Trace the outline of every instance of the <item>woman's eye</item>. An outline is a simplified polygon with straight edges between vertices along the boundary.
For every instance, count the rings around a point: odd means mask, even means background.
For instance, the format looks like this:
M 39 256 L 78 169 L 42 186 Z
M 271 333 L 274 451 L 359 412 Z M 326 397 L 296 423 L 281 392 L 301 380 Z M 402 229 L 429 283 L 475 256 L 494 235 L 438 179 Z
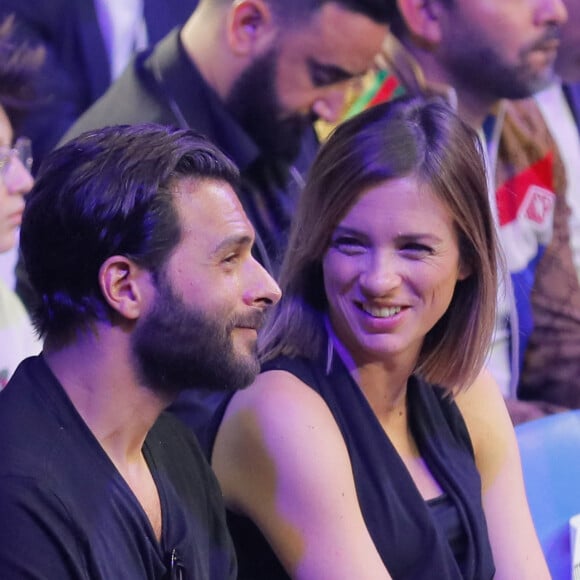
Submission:
M 350 255 L 356 254 L 364 252 L 365 247 L 361 240 L 354 237 L 346 236 L 342 236 L 333 240 L 332 247 L 345 254 Z
M 401 249 L 405 252 L 418 255 L 430 255 L 433 253 L 433 249 L 429 246 L 420 243 L 414 242 L 410 242 L 403 245 Z

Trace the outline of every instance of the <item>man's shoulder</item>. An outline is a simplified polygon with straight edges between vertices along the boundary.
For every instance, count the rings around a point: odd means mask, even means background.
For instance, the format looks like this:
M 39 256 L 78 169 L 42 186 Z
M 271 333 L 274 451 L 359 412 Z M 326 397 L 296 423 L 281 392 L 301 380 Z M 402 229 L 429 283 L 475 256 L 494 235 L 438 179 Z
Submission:
M 0 394 L 0 443 L 13 431 L 19 433 L 26 432 L 30 425 L 34 425 L 36 434 L 38 428 L 42 428 L 37 422 L 42 416 L 46 416 L 45 388 L 51 379 L 40 356 L 28 357 L 21 362 L 4 390 Z
M 46 392 L 46 378 L 43 374 L 39 356 L 24 360 L 0 396 L 0 482 L 1 510 L 3 517 L 10 513 L 16 519 L 22 515 L 27 521 L 42 514 L 57 518 L 66 517 L 66 509 L 60 497 L 70 487 L 67 469 L 81 469 L 76 463 L 77 457 L 71 456 L 67 449 L 66 440 L 72 448 L 79 444 L 75 438 L 63 431 L 53 407 L 53 402 Z
M 170 111 L 159 98 L 153 86 L 143 74 L 143 62 L 149 53 L 145 52 L 138 55 L 121 76 L 99 99 L 80 116 L 59 141 L 60 146 L 87 131 L 97 129 L 107 125 L 122 124 L 134 124 L 156 122 L 168 124 Z
M 178 33 L 178 29 L 174 29 L 153 46 L 137 54 L 122 74 L 96 102 L 83 113 L 66 133 L 59 144 L 63 144 L 86 131 L 100 128 L 106 125 L 125 124 L 157 123 L 165 125 L 188 125 L 205 133 L 211 124 L 208 120 L 212 113 L 207 94 L 208 88 L 193 62 L 189 61 L 181 47 Z
M 0 476 L 28 478 L 32 480 L 39 478 L 48 486 L 54 483 L 65 488 L 75 472 L 83 477 L 82 466 L 87 462 L 87 449 L 94 445 L 74 408 L 41 356 L 28 358 L 21 363 L 6 387 L 0 394 Z

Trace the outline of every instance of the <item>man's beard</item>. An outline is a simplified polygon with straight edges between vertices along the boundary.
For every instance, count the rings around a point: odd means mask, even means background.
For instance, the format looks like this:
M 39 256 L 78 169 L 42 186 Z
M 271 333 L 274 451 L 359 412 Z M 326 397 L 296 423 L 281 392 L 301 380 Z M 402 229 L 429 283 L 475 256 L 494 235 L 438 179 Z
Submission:
M 278 54 L 274 48 L 250 65 L 235 82 L 225 102 L 227 108 L 237 121 L 260 148 L 265 157 L 290 164 L 299 156 L 303 134 L 316 120 L 314 115 L 289 114 L 281 118 L 283 112 L 276 91 L 276 73 Z
M 505 62 L 501 53 L 485 39 L 477 39 L 473 37 L 471 42 L 456 42 L 461 47 L 454 50 L 447 64 L 453 76 L 455 88 L 469 92 L 476 92 L 487 97 L 491 101 L 506 99 L 514 100 L 527 98 L 550 84 L 554 78 L 554 66 L 547 65 L 540 69 L 535 69 L 529 62 L 530 56 L 534 49 L 545 43 L 558 38 L 559 30 L 555 27 L 547 30 L 543 37 L 533 44 L 522 49 L 519 55 L 520 63 L 514 64 Z
M 210 316 L 197 309 L 189 307 L 175 294 L 165 275 L 160 274 L 157 285 L 157 297 L 151 310 L 135 327 L 131 341 L 132 352 L 139 376 L 146 386 L 155 392 L 173 397 L 183 390 L 191 388 L 203 388 L 211 390 L 235 390 L 248 386 L 260 371 L 254 344 L 247 355 L 235 353 L 231 331 L 237 326 L 259 328 L 263 319 L 263 313 L 259 311 L 229 319 L 218 315 Z

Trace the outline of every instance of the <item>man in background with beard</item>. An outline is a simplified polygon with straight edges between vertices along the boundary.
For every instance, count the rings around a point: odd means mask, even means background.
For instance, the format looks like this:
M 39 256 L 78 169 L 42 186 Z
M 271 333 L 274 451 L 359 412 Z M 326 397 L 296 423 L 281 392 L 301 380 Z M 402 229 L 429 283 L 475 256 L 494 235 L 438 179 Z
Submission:
M 172 32 L 149 51 L 142 53 L 105 95 L 83 115 L 65 136 L 65 140 L 83 131 L 113 123 L 155 122 L 193 128 L 206 136 L 235 161 L 242 174 L 240 199 L 256 231 L 256 248 L 258 260 L 274 273 L 286 244 L 287 231 L 304 175 L 318 147 L 312 125 L 317 117 L 333 123 L 341 115 L 344 95 L 351 81 L 369 69 L 387 31 L 387 25 L 395 4 L 394 0 L 221 0 L 200 0 L 198 6 L 183 27 Z
M 533 401 L 544 401 L 569 408 L 580 408 L 580 286 L 580 25 L 580 0 L 564 0 L 568 13 L 568 22 L 563 26 L 555 67 L 558 79 L 546 89 L 535 95 L 535 100 L 556 144 L 564 169 L 554 211 L 554 236 L 538 265 L 536 283 L 532 297 L 534 312 L 534 328 L 529 340 L 518 392 L 520 398 Z
M 0 578 L 186 578 L 223 580 L 236 577 L 236 561 L 226 526 L 220 490 L 191 433 L 164 410 L 181 390 L 202 384 L 205 388 L 237 389 L 250 383 L 259 369 L 255 354 L 256 333 L 267 307 L 279 300 L 279 288 L 251 253 L 255 233 L 236 196 L 238 170 L 216 147 L 190 131 L 149 125 L 112 127 L 82 135 L 49 156 L 28 199 L 22 225 L 21 246 L 32 284 L 41 299 L 33 319 L 46 344 L 42 355 L 24 360 L 0 396 Z

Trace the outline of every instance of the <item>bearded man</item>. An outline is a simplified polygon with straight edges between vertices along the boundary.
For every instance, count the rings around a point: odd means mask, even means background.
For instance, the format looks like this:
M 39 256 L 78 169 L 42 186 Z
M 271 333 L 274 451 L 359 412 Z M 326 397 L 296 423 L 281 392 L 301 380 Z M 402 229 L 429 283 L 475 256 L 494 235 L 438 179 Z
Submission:
M 33 318 L 37 329 L 45 339 L 42 355 L 24 360 L 0 396 L 0 508 L 0 578 L 188 578 L 221 580 L 236 577 L 236 560 L 226 525 L 220 490 L 191 432 L 163 410 L 186 388 L 237 389 L 251 382 L 259 369 L 255 353 L 256 334 L 266 309 L 279 299 L 279 288 L 251 253 L 255 233 L 237 198 L 238 170 L 216 147 L 190 131 L 150 125 L 111 127 L 82 135 L 49 156 L 27 201 L 21 229 L 21 247 L 31 282 L 40 299 Z

